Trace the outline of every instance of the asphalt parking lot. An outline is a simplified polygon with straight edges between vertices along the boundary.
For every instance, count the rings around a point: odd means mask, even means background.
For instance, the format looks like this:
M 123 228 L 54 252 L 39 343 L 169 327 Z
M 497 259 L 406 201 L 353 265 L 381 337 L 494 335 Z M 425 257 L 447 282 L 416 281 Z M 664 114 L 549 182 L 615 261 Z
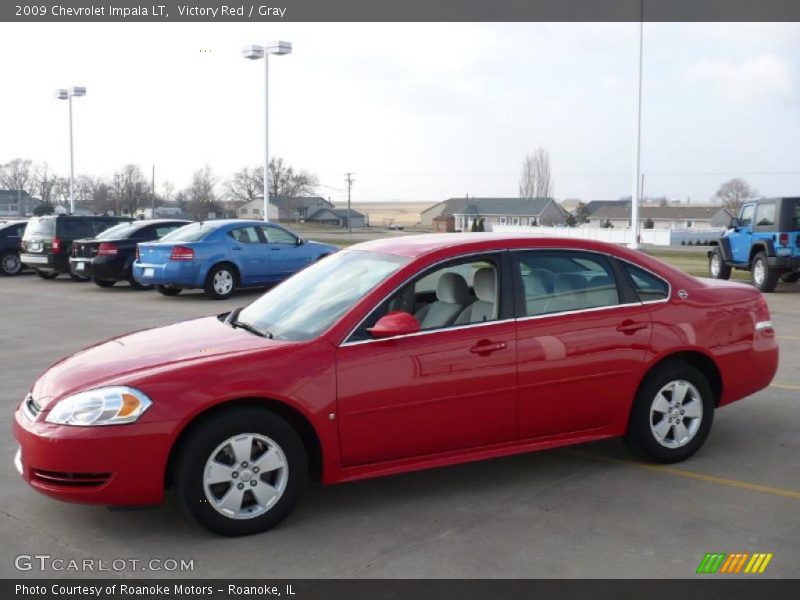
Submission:
M 115 513 L 104 508 L 65 504 L 40 496 L 23 482 L 11 464 L 16 445 L 11 432 L 12 413 L 39 373 L 59 358 L 93 342 L 133 330 L 221 312 L 255 299 L 259 292 L 243 293 L 226 302 L 213 302 L 196 292 L 168 298 L 153 292 L 137 292 L 122 284 L 108 290 L 62 277 L 53 282 L 26 275 L 0 280 L 0 406 L 5 416 L 0 441 L 0 577 L 76 576 L 80 574 L 15 570 L 17 554 L 47 554 L 65 559 L 193 559 L 193 573 L 124 571 L 124 576 L 187 576 L 249 578 L 388 577 L 635 577 L 674 578 L 691 577 L 706 552 L 774 552 L 766 574 L 748 577 L 798 577 L 800 562 L 800 286 L 783 284 L 768 299 L 781 344 L 781 367 L 771 388 L 717 412 L 711 435 L 704 448 L 689 462 L 662 468 L 638 461 L 618 440 L 329 487 L 311 484 L 294 515 L 270 533 L 246 538 L 224 539 L 209 534 L 182 515 L 173 496 L 159 509 Z

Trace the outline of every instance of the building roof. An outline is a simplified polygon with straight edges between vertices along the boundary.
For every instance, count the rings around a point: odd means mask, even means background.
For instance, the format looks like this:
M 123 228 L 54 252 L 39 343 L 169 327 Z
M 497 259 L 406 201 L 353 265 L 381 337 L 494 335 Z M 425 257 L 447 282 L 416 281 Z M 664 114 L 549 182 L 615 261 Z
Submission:
M 471 198 L 451 198 L 444 201 L 445 207 L 440 214 L 445 216 L 457 214 L 462 215 L 502 215 L 539 216 L 553 200 L 549 198 L 521 198 L 517 197 L 507 198 Z
M 348 211 L 351 218 L 363 218 L 365 215 L 351 208 L 351 209 L 342 208 L 338 208 L 331 211 L 338 217 L 343 218 L 348 218 Z
M 677 206 L 640 206 L 639 211 L 639 218 L 657 220 L 710 220 L 720 212 L 726 210 L 721 206 L 696 206 L 681 205 Z M 630 218 L 630 204 L 621 205 L 602 206 L 589 216 L 594 219 L 601 219 L 622 220 Z
M 618 200 L 593 200 L 586 202 L 587 216 L 592 217 L 596 211 L 603 207 L 610 206 L 622 206 L 629 207 L 631 201 L 627 199 L 622 199 Z

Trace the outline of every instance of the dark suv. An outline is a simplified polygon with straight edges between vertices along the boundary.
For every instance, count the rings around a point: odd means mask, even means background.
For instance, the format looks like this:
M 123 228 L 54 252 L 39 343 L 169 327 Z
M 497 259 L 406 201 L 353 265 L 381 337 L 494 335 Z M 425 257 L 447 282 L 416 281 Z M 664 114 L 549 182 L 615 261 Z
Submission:
M 790 283 L 800 280 L 800 196 L 749 201 L 742 205 L 739 215 L 731 222 L 731 229 L 723 234 L 717 247 L 709 253 L 709 273 L 714 279 L 729 279 L 732 269 L 750 270 L 753 284 L 762 292 L 773 292 L 780 278 Z
M 29 220 L 23 236 L 21 262 L 25 265 L 34 269 L 39 276 L 45 279 L 55 279 L 60 273 L 69 272 L 74 279 L 81 280 L 86 278 L 69 271 L 69 258 L 73 241 L 82 238 L 93 237 L 114 225 L 132 221 L 132 219 L 124 217 L 59 215 L 55 216 L 34 217 Z
M 120 224 L 104 231 L 92 239 L 76 240 L 72 246 L 72 255 L 70 259 L 70 273 L 91 278 L 94 283 L 101 287 L 111 287 L 119 280 L 127 280 L 134 289 L 146 289 L 150 287 L 140 284 L 132 277 L 131 266 L 135 258 L 137 244 L 141 242 L 156 241 L 168 233 L 189 223 L 191 221 L 159 219 Z
M 26 226 L 26 221 L 7 221 L 5 222 L 0 222 L 0 274 L 9 276 L 18 274 L 22 269 L 22 265 L 20 261 L 21 239 Z

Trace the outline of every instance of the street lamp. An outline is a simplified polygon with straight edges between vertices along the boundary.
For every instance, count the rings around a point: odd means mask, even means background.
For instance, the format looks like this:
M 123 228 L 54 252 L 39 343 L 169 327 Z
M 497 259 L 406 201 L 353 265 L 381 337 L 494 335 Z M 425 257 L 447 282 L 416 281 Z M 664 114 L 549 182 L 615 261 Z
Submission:
M 70 213 L 74 214 L 75 209 L 74 196 L 74 160 L 73 137 L 72 97 L 86 96 L 86 88 L 81 86 L 76 86 L 66 89 L 58 89 L 55 93 L 56 98 L 62 100 L 68 100 L 69 104 L 69 129 L 70 151 Z
M 283 55 L 292 53 L 292 43 L 283 41 L 268 42 L 265 46 L 254 45 L 250 45 L 243 48 L 242 53 L 243 57 L 252 60 L 264 59 L 265 63 L 265 85 L 264 89 L 265 107 L 264 132 L 264 187 L 263 191 L 264 201 L 263 209 L 264 213 L 264 221 L 269 221 L 269 216 L 268 212 L 269 206 L 269 185 L 268 181 L 269 167 L 268 132 L 269 111 L 268 96 L 268 85 L 269 65 L 268 58 L 270 54 Z

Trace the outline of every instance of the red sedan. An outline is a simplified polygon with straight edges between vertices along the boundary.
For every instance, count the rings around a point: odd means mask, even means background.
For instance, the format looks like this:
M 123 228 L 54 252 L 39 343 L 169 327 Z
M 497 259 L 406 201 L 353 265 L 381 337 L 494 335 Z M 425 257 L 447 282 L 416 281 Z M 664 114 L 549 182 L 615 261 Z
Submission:
M 310 266 L 240 310 L 122 336 L 90 347 L 54 365 L 40 377 L 15 414 L 18 470 L 34 489 L 61 500 L 128 506 L 159 504 L 167 487 L 175 488 L 186 511 L 209 530 L 229 536 L 265 531 L 289 514 L 308 475 L 333 483 L 623 436 L 640 452 L 658 462 L 680 461 L 696 452 L 708 436 L 715 410 L 768 386 L 777 369 L 778 349 L 766 302 L 756 289 L 740 284 L 695 278 L 646 255 L 621 247 L 580 240 L 542 239 L 484 234 L 442 234 L 378 240 L 357 245 Z

